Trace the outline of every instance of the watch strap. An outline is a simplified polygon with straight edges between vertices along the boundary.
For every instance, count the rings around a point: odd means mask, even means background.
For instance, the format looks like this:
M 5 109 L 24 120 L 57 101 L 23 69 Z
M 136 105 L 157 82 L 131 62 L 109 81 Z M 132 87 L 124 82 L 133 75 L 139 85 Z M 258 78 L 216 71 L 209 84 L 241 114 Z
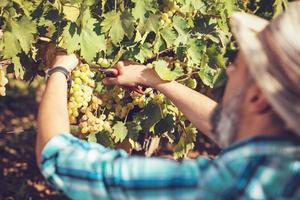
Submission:
M 65 76 L 67 80 L 68 89 L 69 87 L 70 89 L 72 82 L 71 77 L 69 71 L 65 68 L 61 66 L 57 66 L 53 68 L 48 70 L 46 74 L 46 82 L 50 77 L 51 75 L 57 72 L 63 73 Z

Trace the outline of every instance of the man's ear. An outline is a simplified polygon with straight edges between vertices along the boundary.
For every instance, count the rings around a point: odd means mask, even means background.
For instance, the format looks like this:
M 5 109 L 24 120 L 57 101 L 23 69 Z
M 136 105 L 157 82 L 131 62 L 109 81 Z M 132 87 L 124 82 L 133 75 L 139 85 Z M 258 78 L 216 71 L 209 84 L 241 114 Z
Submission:
M 248 107 L 249 112 L 257 114 L 263 114 L 267 112 L 271 109 L 270 105 L 267 99 L 259 87 L 254 83 L 249 86 L 249 87 L 246 94 L 246 100 L 245 98 L 246 105 L 244 105 Z

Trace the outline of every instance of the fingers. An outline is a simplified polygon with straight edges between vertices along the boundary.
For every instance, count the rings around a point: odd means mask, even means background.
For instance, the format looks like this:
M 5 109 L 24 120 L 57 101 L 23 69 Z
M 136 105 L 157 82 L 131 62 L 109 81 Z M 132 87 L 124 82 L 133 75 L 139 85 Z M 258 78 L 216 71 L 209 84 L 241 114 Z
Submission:
M 107 77 L 103 79 L 103 83 L 107 85 L 118 85 L 119 83 L 118 79 L 114 77 Z

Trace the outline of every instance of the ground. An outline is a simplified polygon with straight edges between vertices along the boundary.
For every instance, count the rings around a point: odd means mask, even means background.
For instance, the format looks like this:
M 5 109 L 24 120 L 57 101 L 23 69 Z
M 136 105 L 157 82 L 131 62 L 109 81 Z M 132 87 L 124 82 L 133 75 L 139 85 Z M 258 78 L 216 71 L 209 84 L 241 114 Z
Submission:
M 35 122 L 37 110 L 36 95 L 29 90 L 23 93 L 13 89 L 9 93 L 7 97 L 0 97 L 0 176 L 0 200 L 30 200 L 49 199 L 62 200 L 67 198 L 56 192 L 47 185 L 39 171 L 38 167 L 37 167 L 34 153 L 35 139 L 36 135 Z

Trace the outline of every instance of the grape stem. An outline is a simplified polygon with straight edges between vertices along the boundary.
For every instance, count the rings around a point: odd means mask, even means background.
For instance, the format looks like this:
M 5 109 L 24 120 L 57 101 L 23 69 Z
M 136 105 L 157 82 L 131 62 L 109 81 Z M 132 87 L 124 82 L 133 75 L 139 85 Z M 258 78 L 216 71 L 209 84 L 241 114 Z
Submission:
M 200 70 L 196 70 L 198 71 L 195 71 L 189 74 L 184 75 L 180 77 L 175 81 L 179 82 L 182 82 L 190 78 L 191 76 L 200 72 Z
M 126 115 L 123 123 L 125 124 L 127 121 L 128 116 L 129 112 L 129 110 Z

